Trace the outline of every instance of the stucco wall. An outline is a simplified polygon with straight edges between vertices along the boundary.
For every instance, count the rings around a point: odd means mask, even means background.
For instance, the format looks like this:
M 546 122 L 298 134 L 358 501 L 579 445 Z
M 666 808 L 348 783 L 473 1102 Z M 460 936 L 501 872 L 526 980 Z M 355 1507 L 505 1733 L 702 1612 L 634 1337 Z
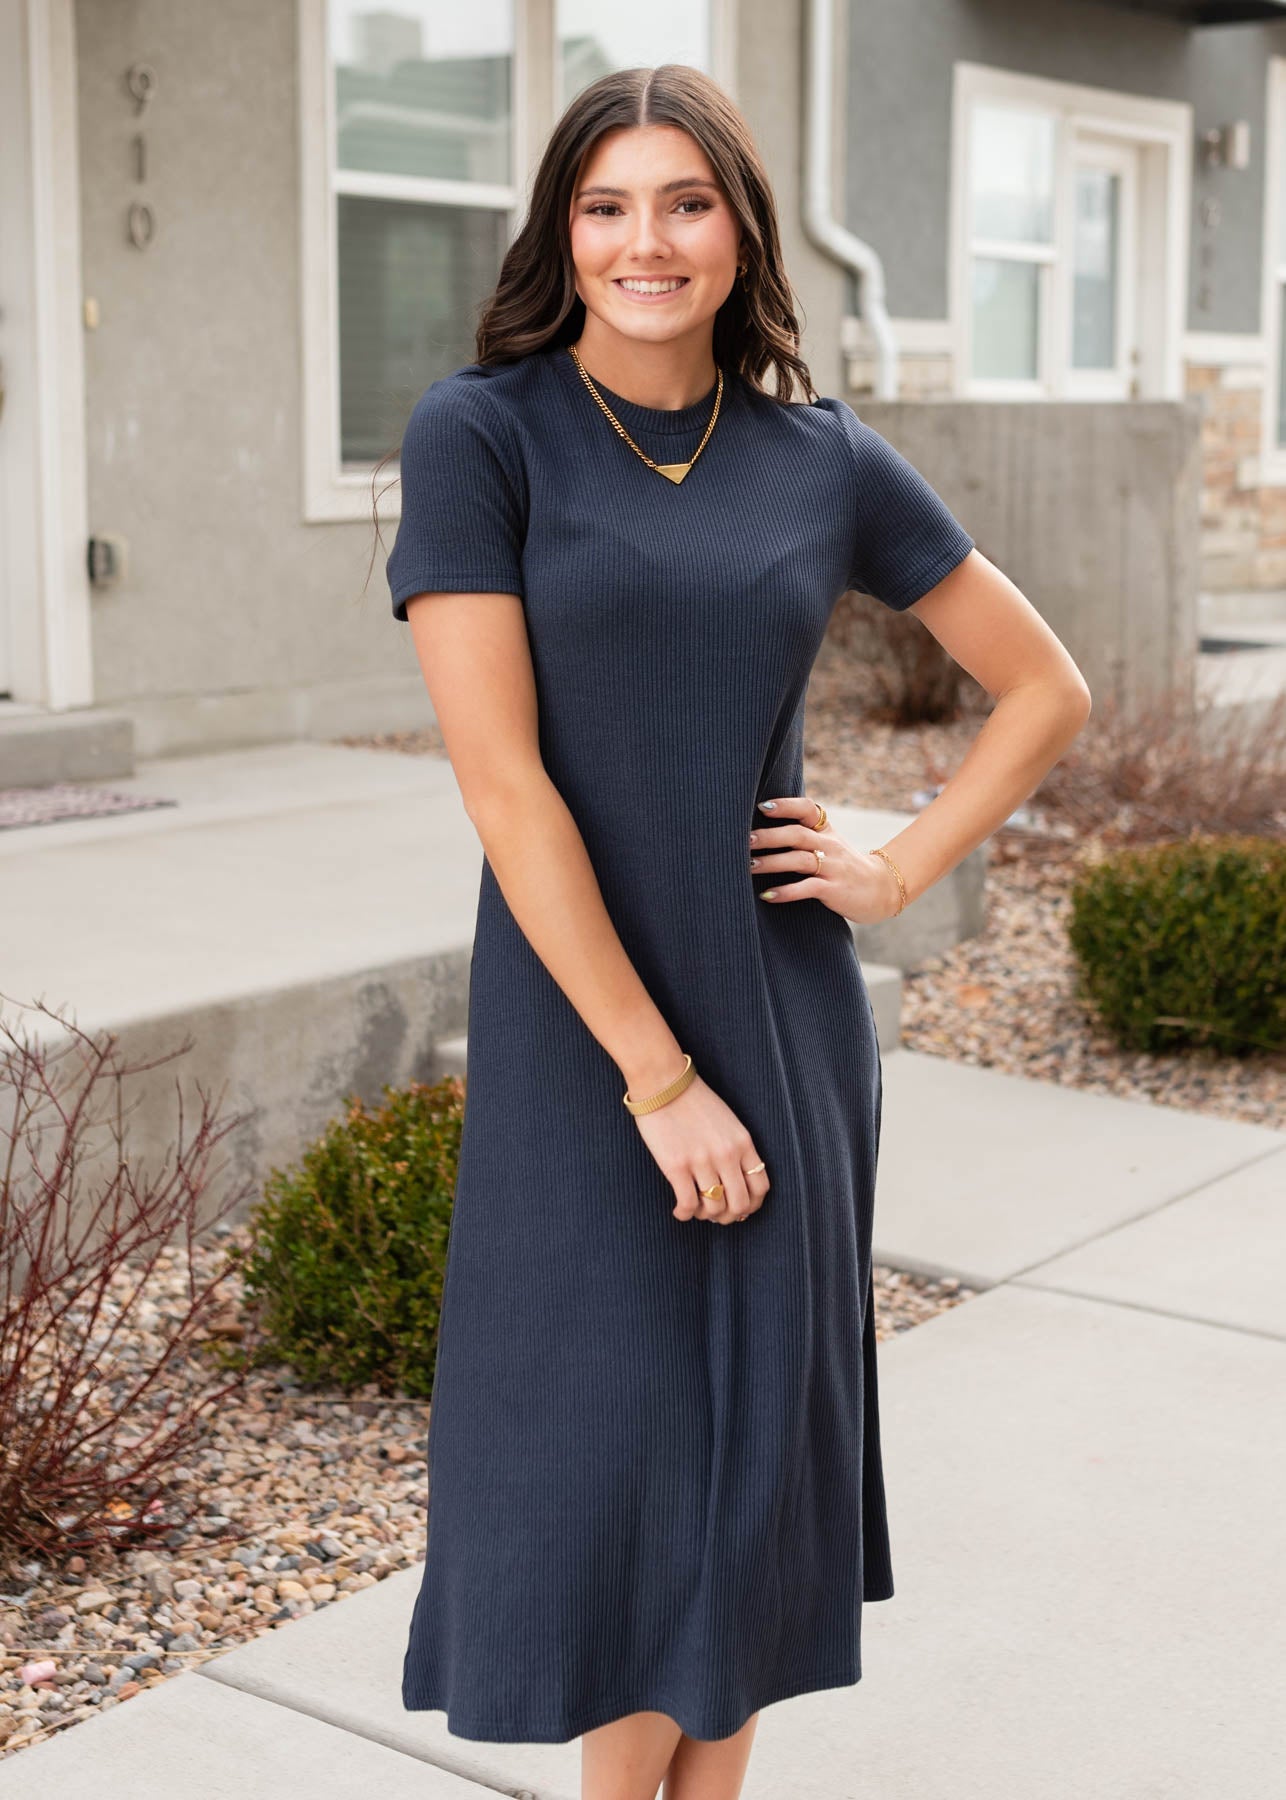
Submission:
M 300 317 L 296 10 L 292 0 L 222 0 L 215 9 L 193 0 L 82 0 L 76 5 L 85 292 L 98 302 L 100 323 L 85 334 L 90 530 L 126 536 L 130 563 L 122 585 L 94 594 L 95 700 L 128 706 L 143 753 L 213 741 L 246 742 L 424 718 L 428 710 L 407 633 L 390 620 L 380 558 L 364 600 L 360 594 L 374 535 L 368 522 L 306 524 L 302 519 Z M 153 241 L 140 251 L 126 237 L 126 211 L 135 197 L 148 199 L 157 221 Z M 134 61 L 149 62 L 156 74 L 155 94 L 139 119 L 124 80 Z M 131 143 L 140 128 L 146 139 L 146 182 L 137 185 Z

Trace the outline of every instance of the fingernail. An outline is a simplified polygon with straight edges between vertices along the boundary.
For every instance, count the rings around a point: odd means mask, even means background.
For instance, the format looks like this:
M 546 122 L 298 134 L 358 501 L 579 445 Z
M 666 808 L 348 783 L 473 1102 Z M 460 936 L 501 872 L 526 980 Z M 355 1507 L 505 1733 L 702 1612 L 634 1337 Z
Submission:
M 761 898 L 768 899 L 775 897 L 777 890 L 772 888 L 765 890 L 761 890 L 760 895 Z
M 768 810 L 775 808 L 776 800 L 761 800 L 758 804 L 761 809 Z

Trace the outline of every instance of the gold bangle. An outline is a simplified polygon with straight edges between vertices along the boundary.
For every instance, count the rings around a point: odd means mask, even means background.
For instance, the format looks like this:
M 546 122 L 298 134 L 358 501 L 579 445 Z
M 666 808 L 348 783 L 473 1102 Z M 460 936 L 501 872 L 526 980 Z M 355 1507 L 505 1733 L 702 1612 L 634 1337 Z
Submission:
M 627 1089 L 622 1102 L 632 1114 L 650 1113 L 676 1097 L 696 1078 L 691 1054 L 685 1054 L 685 1065 L 683 1071 L 675 1079 L 653 1095 L 641 1100 L 632 1100 Z
M 876 847 L 871 849 L 869 853 L 880 857 L 892 870 L 895 875 L 899 888 L 900 898 L 899 906 L 893 917 L 898 916 L 905 906 L 907 898 L 905 882 L 901 872 L 897 865 L 884 849 Z

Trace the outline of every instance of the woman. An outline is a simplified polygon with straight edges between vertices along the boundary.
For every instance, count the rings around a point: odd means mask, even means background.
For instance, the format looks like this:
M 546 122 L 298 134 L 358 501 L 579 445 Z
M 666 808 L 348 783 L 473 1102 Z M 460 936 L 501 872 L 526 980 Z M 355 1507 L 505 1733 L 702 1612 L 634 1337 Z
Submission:
M 861 1603 L 893 1594 L 879 1439 L 870 1248 L 882 1081 L 874 1023 L 850 928 L 898 914 L 993 831 L 1066 749 L 1088 715 L 1087 688 L 1061 644 L 917 472 L 839 399 L 811 398 L 769 184 L 743 119 L 719 87 L 693 68 L 671 65 L 608 74 L 576 97 L 554 131 L 477 337 L 478 360 L 431 385 L 414 407 L 401 451 L 403 511 L 387 570 L 396 618 L 407 622 L 463 799 L 485 849 L 470 981 L 468 1087 L 430 1420 L 428 1550 L 404 1665 L 404 1705 L 444 1711 L 455 1736 L 513 1742 L 581 1740 L 587 1800 L 719 1800 L 739 1794 L 759 1710 L 773 1700 L 859 1681 Z M 836 600 L 854 586 L 918 617 L 998 702 L 943 793 L 886 846 L 851 846 L 801 786 L 804 689 Z

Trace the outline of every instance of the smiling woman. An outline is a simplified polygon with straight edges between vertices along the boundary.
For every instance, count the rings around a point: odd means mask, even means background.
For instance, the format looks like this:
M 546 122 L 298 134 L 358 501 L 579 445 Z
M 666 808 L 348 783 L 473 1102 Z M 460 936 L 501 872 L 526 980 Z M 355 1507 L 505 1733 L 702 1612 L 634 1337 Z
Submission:
M 412 412 L 402 449 L 403 513 L 387 570 L 395 617 L 407 621 L 465 803 L 485 850 L 469 989 L 468 1086 L 430 1422 L 428 1550 L 404 1665 L 404 1705 L 446 1711 L 450 1733 L 492 1741 L 582 1741 L 585 1798 L 734 1800 L 762 1706 L 860 1680 L 862 1606 L 894 1593 L 881 1458 L 871 1248 L 883 1081 L 873 1012 L 850 924 L 888 918 L 925 884 L 923 866 L 977 829 L 981 808 L 924 844 L 911 881 L 897 854 L 848 845 L 801 782 L 807 680 L 839 596 L 858 586 L 894 609 L 934 602 L 959 636 L 961 611 L 997 616 L 990 567 L 930 484 L 841 399 L 817 397 L 802 358 L 771 193 L 744 122 L 721 89 L 696 70 L 669 65 L 608 75 L 581 93 L 556 128 L 478 335 L 479 359 L 427 388 Z M 1033 678 L 1020 705 L 1070 717 Z

